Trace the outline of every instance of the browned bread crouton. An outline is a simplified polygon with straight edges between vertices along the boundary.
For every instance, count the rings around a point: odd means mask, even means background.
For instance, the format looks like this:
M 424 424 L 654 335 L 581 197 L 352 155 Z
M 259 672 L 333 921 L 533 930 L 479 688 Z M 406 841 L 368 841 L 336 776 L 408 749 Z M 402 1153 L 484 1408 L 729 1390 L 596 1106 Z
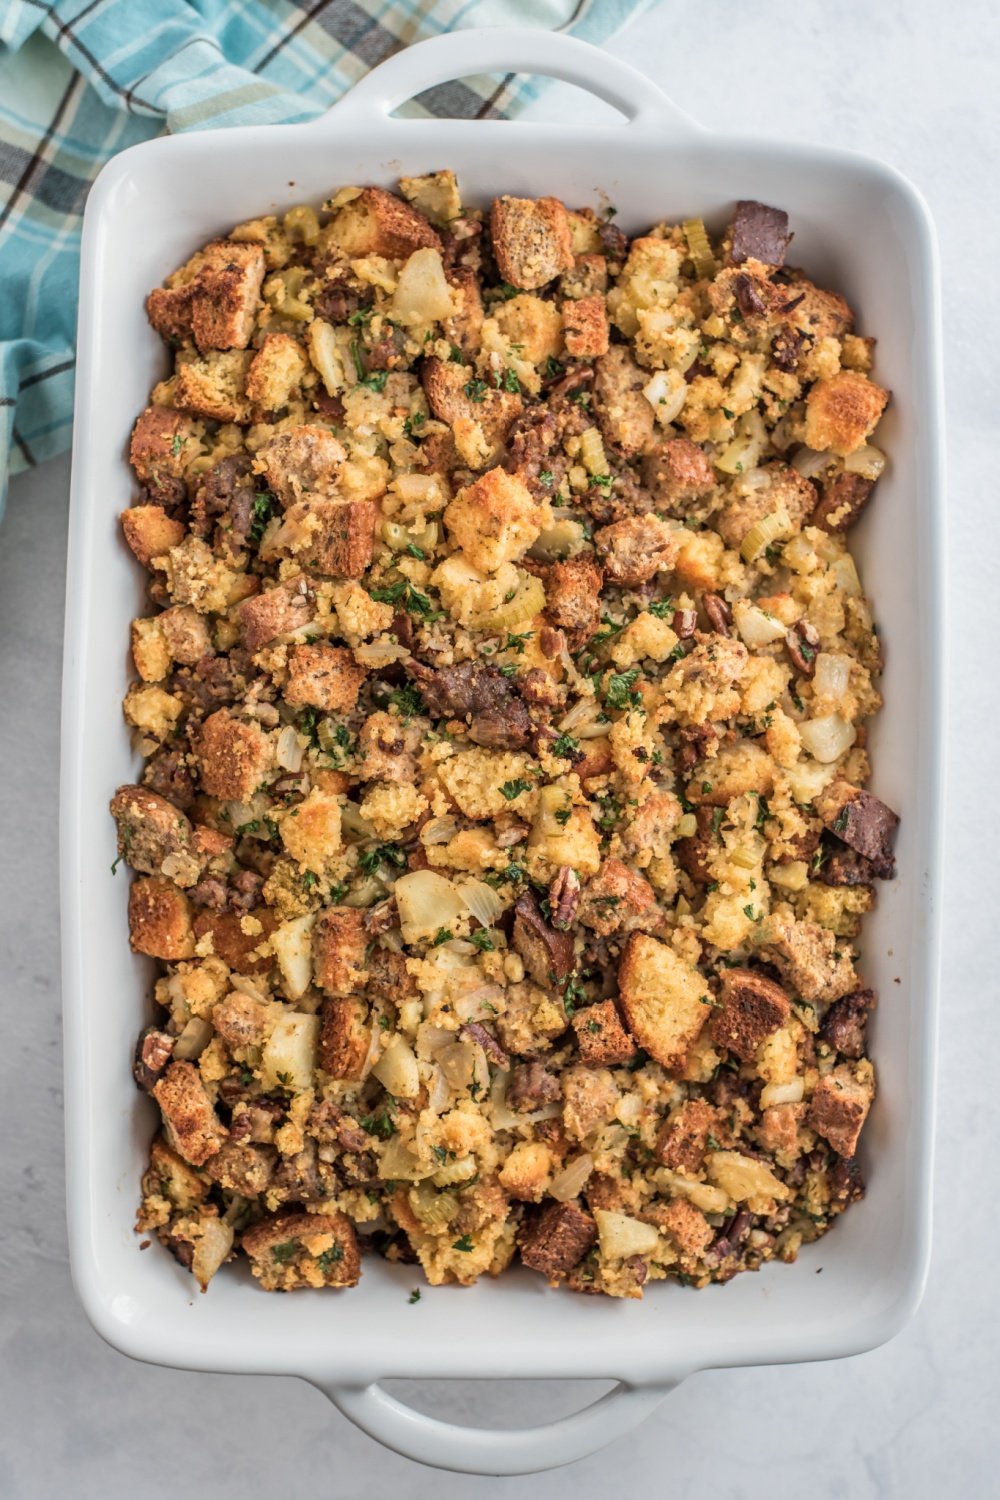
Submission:
M 359 998 L 347 995 L 337 995 L 325 1001 L 321 1010 L 321 1026 L 317 1052 L 318 1065 L 335 1079 L 356 1080 L 361 1077 L 369 1048 L 371 1035 L 366 1006 Z
M 635 1056 L 635 1045 L 622 1026 L 614 1000 L 608 999 L 586 1007 L 573 1015 L 571 1023 L 576 1034 L 581 1062 L 587 1066 L 615 1067 Z
M 172 479 L 179 479 L 199 450 L 199 428 L 184 414 L 167 407 L 151 406 L 141 413 L 134 426 L 130 444 L 130 461 L 139 479 L 152 489 Z
M 647 1216 L 657 1227 L 671 1236 L 682 1254 L 696 1256 L 710 1244 L 716 1232 L 703 1213 L 685 1198 L 678 1197 L 654 1208 Z
M 602 435 L 606 442 L 625 457 L 632 458 L 652 447 L 655 433 L 655 420 L 653 408 L 642 392 L 650 376 L 634 360 L 626 344 L 615 344 L 596 362 L 594 388 L 594 408 Z
M 303 424 L 280 433 L 269 439 L 257 450 L 253 463 L 254 471 L 263 474 L 270 488 L 283 506 L 288 507 L 305 495 L 329 497 L 335 489 L 346 457 L 345 448 L 327 429 L 313 424 Z
M 447 277 L 452 291 L 453 311 L 442 323 L 442 334 L 449 342 L 454 343 L 466 358 L 471 361 L 479 351 L 484 313 L 478 278 L 472 267 L 456 266 L 448 270 Z
M 678 547 L 677 533 L 654 513 L 629 517 L 602 528 L 594 534 L 595 545 L 604 562 L 605 575 L 608 581 L 631 587 L 647 582 L 659 571 L 669 570 L 676 558 Z
M 268 1015 L 266 1007 L 260 1002 L 241 992 L 234 990 L 212 1008 L 211 1017 L 213 1027 L 231 1051 L 261 1045 L 266 1035 Z
M 375 946 L 369 956 L 367 990 L 374 998 L 396 1003 L 416 995 L 416 982 L 407 969 L 405 956 L 392 950 Z
M 206 719 L 198 732 L 193 746 L 199 769 L 203 789 L 208 795 L 228 800 L 247 800 L 256 790 L 271 764 L 272 754 L 271 746 L 257 724 L 236 719 L 225 709 L 220 709 Z
M 573 358 L 597 358 L 607 354 L 609 345 L 609 324 L 604 295 L 598 293 L 564 302 L 562 306 L 565 342 L 567 351 Z
M 790 1013 L 790 1000 L 781 987 L 764 975 L 748 968 L 735 968 L 724 971 L 721 977 L 721 1006 L 712 1017 L 711 1036 L 716 1045 L 726 1049 L 745 1061 L 752 1060 L 761 1041 L 788 1021 Z
M 709 1015 L 707 984 L 701 974 L 663 942 L 642 933 L 633 933 L 628 939 L 619 967 L 618 979 L 622 1006 L 627 1026 L 638 1045 L 669 1071 L 678 1072 L 683 1068 L 688 1052 L 700 1033 Z
M 811 1003 L 829 1004 L 860 987 L 850 954 L 838 948 L 838 940 L 833 933 L 811 922 L 799 921 L 779 913 L 766 918 L 763 933 L 765 944 L 760 950 L 763 957 L 776 965 L 787 985 L 797 994 Z
M 786 1103 L 771 1106 L 763 1110 L 757 1137 L 759 1143 L 765 1151 L 787 1155 L 796 1154 L 798 1146 L 798 1131 L 806 1113 L 805 1103 Z
M 181 1156 L 193 1166 L 200 1166 L 222 1147 L 229 1134 L 216 1115 L 197 1068 L 185 1060 L 171 1063 L 164 1077 L 154 1086 L 153 1093 L 162 1112 L 171 1143 Z
M 227 352 L 211 351 L 204 358 L 178 364 L 174 386 L 174 404 L 179 410 L 193 413 L 206 419 L 226 423 L 247 421 L 250 413 L 246 390 L 246 381 L 251 355 L 241 349 Z
M 308 361 L 300 343 L 287 333 L 270 333 L 265 336 L 257 353 L 253 356 L 246 378 L 246 398 L 257 408 L 265 412 L 274 412 L 286 406 L 298 389 L 303 376 L 308 368 Z
M 662 441 L 643 459 L 642 472 L 644 481 L 652 493 L 656 510 L 675 516 L 684 516 L 690 502 L 710 492 L 715 484 L 715 474 L 711 462 L 700 447 L 683 436 Z
M 433 415 L 450 426 L 460 451 L 470 466 L 478 469 L 493 461 L 506 438 L 514 421 L 524 407 L 519 394 L 497 389 L 474 377 L 471 367 L 433 357 L 424 358 L 421 373 L 423 388 Z M 478 428 L 482 438 L 482 457 L 477 459 L 473 451 L 472 427 Z
M 575 1203 L 552 1203 L 525 1220 L 518 1234 L 518 1246 L 523 1264 L 550 1277 L 556 1277 L 569 1271 L 581 1260 L 597 1239 L 597 1227 L 594 1219 Z
M 210 935 L 212 952 L 224 961 L 234 972 L 247 975 L 266 973 L 273 967 L 275 961 L 269 945 L 269 939 L 277 924 L 277 916 L 271 908 L 260 906 L 248 912 L 237 910 L 205 910 L 195 918 L 193 926 L 199 952 L 203 952 L 202 941 Z
M 600 1126 L 604 1125 L 613 1117 L 620 1095 L 611 1073 L 605 1068 L 594 1068 L 586 1066 L 571 1066 L 563 1071 L 561 1077 L 563 1097 L 563 1124 L 567 1137 L 581 1142 Z
M 573 266 L 572 230 L 566 208 L 560 200 L 550 197 L 535 199 L 502 196 L 493 200 L 491 215 L 491 234 L 494 253 L 501 276 L 510 284 L 525 290 L 539 289 Z
M 193 665 L 212 652 L 212 640 L 208 625 L 203 616 L 190 605 L 174 605 L 162 611 L 156 618 L 171 658 L 175 662 L 187 665 Z
M 709 1136 L 718 1128 L 719 1113 L 702 1098 L 693 1098 L 684 1101 L 664 1122 L 657 1137 L 655 1152 L 658 1161 L 665 1166 L 694 1176 L 701 1168 Z
M 258 1196 L 266 1190 L 274 1175 L 277 1154 L 273 1147 L 228 1141 L 216 1154 L 207 1159 L 203 1168 L 212 1180 L 226 1190 L 250 1198 Z
M 859 1137 L 874 1098 L 874 1075 L 870 1062 L 863 1060 L 856 1063 L 842 1063 L 822 1078 L 811 1098 L 805 1122 L 829 1143 L 838 1154 L 845 1157 L 852 1157 L 856 1151 Z
M 194 936 L 191 923 L 191 907 L 187 896 L 170 880 L 156 876 L 140 878 L 133 882 L 129 893 L 128 914 L 131 945 L 134 951 L 154 957 L 171 960 L 191 957 L 194 951 Z
M 682 814 L 681 803 L 673 793 L 662 791 L 651 791 L 641 802 L 635 810 L 632 821 L 625 830 L 621 840 L 623 848 L 635 862 L 644 868 L 649 865 L 653 857 L 664 852 Z
M 646 878 L 619 859 L 611 857 L 605 859 L 598 873 L 586 884 L 577 919 L 603 937 L 621 931 L 631 931 L 657 921 L 658 909 L 655 893 Z
M 570 651 L 577 650 L 593 635 L 600 625 L 600 595 L 604 576 L 602 568 L 592 555 L 580 554 L 574 557 L 557 562 L 547 569 L 544 576 L 546 603 L 545 615 L 554 628 L 565 630 Z
M 889 399 L 889 393 L 863 375 L 849 370 L 842 370 L 829 379 L 817 381 L 809 391 L 806 404 L 805 440 L 809 447 L 819 452 L 830 451 L 840 456 L 846 456 L 861 447 L 875 428 Z
M 157 1137 L 151 1145 L 149 1167 L 143 1177 L 142 1186 L 144 1197 L 160 1196 L 166 1198 L 171 1205 L 182 1210 L 194 1208 L 206 1198 L 210 1189 L 210 1183 L 206 1177 L 192 1168 L 162 1137 Z M 153 1226 L 143 1222 L 142 1212 L 136 1228 L 142 1230 Z
M 313 933 L 313 958 L 315 983 L 333 996 L 357 994 L 363 990 L 366 978 L 365 957 L 368 935 L 364 925 L 364 913 L 356 908 L 335 906 L 322 911 L 317 917 Z
M 267 590 L 242 602 L 236 613 L 241 631 L 243 645 L 252 655 L 280 635 L 302 629 L 313 618 L 314 608 L 312 599 L 302 586 L 303 580 L 299 579 Z
M 130 645 L 133 662 L 137 673 L 144 682 L 153 683 L 162 681 L 170 671 L 172 660 L 158 618 L 152 617 L 133 620 L 130 627 Z
M 816 486 L 780 460 L 761 466 L 757 473 L 768 477 L 768 483 L 730 499 L 717 516 L 715 523 L 720 534 L 728 547 L 736 549 L 754 525 L 764 517 L 778 511 L 785 511 L 793 531 L 797 531 L 807 522 L 815 506 L 817 498 Z
M 250 1258 L 252 1271 L 264 1289 L 288 1291 L 301 1287 L 343 1287 L 355 1285 L 361 1279 L 360 1257 L 355 1230 L 349 1219 L 340 1212 L 309 1213 L 305 1212 L 286 1212 L 260 1219 L 244 1232 L 241 1245 Z
M 331 227 L 331 235 L 335 244 L 351 259 L 374 255 L 396 260 L 405 260 L 416 250 L 425 247 L 442 249 L 441 239 L 424 215 L 395 195 L 379 187 L 368 187 L 338 211 Z
M 136 871 L 151 875 L 160 873 L 163 862 L 169 855 L 189 851 L 191 843 L 192 827 L 187 817 L 167 799 L 143 786 L 125 785 L 118 789 L 109 807 L 118 826 L 118 854 Z
M 150 504 L 131 507 L 123 511 L 120 518 L 126 542 L 138 561 L 145 567 L 150 567 L 154 558 L 163 556 L 182 541 L 186 531 L 183 523 L 168 516 L 165 510 L 159 505 Z
M 735 797 L 752 791 L 766 796 L 773 790 L 775 765 L 764 748 L 752 740 L 743 740 L 731 745 L 724 745 L 716 756 L 699 764 L 695 769 L 685 789 L 685 797 L 697 806 L 724 807 Z
M 895 861 L 891 844 L 900 819 L 888 806 L 872 794 L 851 784 L 842 778 L 837 778 L 817 796 L 816 807 L 825 825 L 842 841 L 871 863 L 872 873 L 879 878 L 893 878 L 895 871 Z
M 265 257 L 260 245 L 221 240 L 206 245 L 191 262 L 171 277 L 168 284 L 151 292 L 146 303 L 147 316 L 154 329 L 171 342 L 182 341 L 193 336 L 199 350 L 247 348 L 253 330 L 265 268 Z
M 294 707 L 311 706 L 328 713 L 347 713 L 354 707 L 366 676 L 365 669 L 357 664 L 350 650 L 325 643 L 293 646 L 288 651 L 288 675 L 283 692 L 284 699 Z
M 521 480 L 498 467 L 490 470 L 460 492 L 450 503 L 444 513 L 444 520 L 453 544 L 461 549 L 473 566 L 484 572 L 493 572 L 505 562 L 521 557 L 539 536 L 541 527 L 541 508 Z
M 716 828 L 717 819 L 711 805 L 706 804 L 698 807 L 695 812 L 697 830 L 695 834 L 678 839 L 673 846 L 673 853 L 677 862 L 695 884 L 701 886 L 708 886 L 714 878 L 711 869 L 711 861 L 719 848 L 720 842 Z
M 295 555 L 301 564 L 318 573 L 333 577 L 360 578 L 372 560 L 378 508 L 373 500 L 314 499 L 301 501 L 287 511 L 288 523 L 304 529 L 306 540 L 295 547 Z

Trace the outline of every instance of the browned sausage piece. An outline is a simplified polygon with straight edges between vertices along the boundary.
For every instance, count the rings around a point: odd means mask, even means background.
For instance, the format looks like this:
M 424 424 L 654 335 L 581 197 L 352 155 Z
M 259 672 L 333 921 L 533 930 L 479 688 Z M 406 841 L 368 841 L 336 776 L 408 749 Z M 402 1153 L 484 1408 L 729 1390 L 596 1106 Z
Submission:
M 858 1060 L 866 1054 L 866 1026 L 868 1014 L 875 1004 L 875 996 L 872 990 L 864 989 L 844 997 L 832 1005 L 827 1013 L 819 1034 L 822 1041 L 836 1051 L 853 1060 Z
M 597 1239 L 596 1221 L 574 1203 L 557 1203 L 553 1202 L 525 1223 L 518 1240 L 522 1263 L 549 1276 L 555 1276 L 570 1270 L 579 1262 Z
M 520 896 L 515 905 L 515 918 L 513 932 L 513 946 L 522 959 L 531 977 L 540 985 L 562 983 L 572 971 L 574 963 L 574 947 L 572 935 L 556 931 L 544 920 L 535 895 L 529 891 Z
M 788 229 L 788 215 L 783 211 L 752 200 L 737 201 L 731 236 L 730 263 L 736 266 L 751 258 L 772 266 L 783 266 L 788 244 L 792 237 Z
M 841 779 L 834 782 L 817 800 L 817 809 L 826 827 L 846 844 L 871 862 L 873 872 L 878 878 L 891 879 L 895 873 L 895 861 L 892 849 L 893 836 L 900 821 L 898 815 L 872 794 Z

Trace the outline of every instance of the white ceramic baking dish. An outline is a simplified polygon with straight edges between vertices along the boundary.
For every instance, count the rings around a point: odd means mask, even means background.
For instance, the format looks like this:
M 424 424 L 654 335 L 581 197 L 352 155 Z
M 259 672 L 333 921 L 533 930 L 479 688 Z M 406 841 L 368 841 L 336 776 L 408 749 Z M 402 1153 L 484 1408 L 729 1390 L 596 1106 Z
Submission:
M 891 168 L 829 148 L 716 136 L 695 125 L 643 76 L 594 47 L 529 29 L 456 33 L 418 45 L 378 68 L 318 122 L 161 139 L 125 152 L 104 169 L 89 198 L 84 231 L 63 706 L 62 877 L 69 1233 L 75 1284 L 94 1327 L 115 1347 L 140 1360 L 206 1371 L 298 1374 L 323 1389 L 352 1420 L 388 1446 L 423 1462 L 466 1472 L 513 1474 L 557 1466 L 591 1452 L 645 1418 L 682 1378 L 702 1368 L 835 1358 L 872 1348 L 896 1334 L 918 1306 L 928 1262 L 938 941 L 943 700 L 942 408 L 934 231 L 920 196 Z M 468 201 L 485 202 L 496 192 L 559 195 L 575 206 L 610 197 L 631 233 L 658 219 L 702 214 L 718 228 L 736 197 L 755 197 L 788 209 L 796 233 L 792 260 L 846 295 L 878 342 L 877 375 L 894 393 L 882 433 L 893 460 L 855 540 L 887 648 L 886 705 L 873 731 L 874 790 L 902 813 L 898 880 L 883 886 L 864 933 L 864 974 L 882 995 L 872 1030 L 881 1091 L 863 1142 L 869 1195 L 794 1266 L 775 1265 L 703 1293 L 657 1284 L 639 1304 L 554 1293 L 524 1270 L 468 1290 L 427 1288 L 418 1306 L 406 1305 L 415 1272 L 368 1258 L 361 1286 L 347 1293 L 268 1297 L 235 1268 L 219 1276 L 205 1297 L 163 1251 L 140 1252 L 131 1226 L 154 1117 L 129 1077 L 132 1041 L 146 1013 L 150 968 L 127 951 L 125 873 L 111 879 L 110 794 L 138 771 L 121 718 L 128 620 L 143 608 L 140 572 L 118 538 L 117 516 L 133 491 L 125 454 L 131 424 L 164 361 L 143 314 L 143 295 L 198 245 L 249 215 L 325 196 L 336 184 L 395 183 L 397 176 L 448 166 L 457 170 Z M 375 1382 L 381 1377 L 610 1377 L 621 1382 L 606 1398 L 564 1421 L 523 1432 L 478 1431 L 437 1422 L 394 1401 Z M 621 112 L 621 123 L 582 126 L 393 119 L 397 106 L 429 86 L 482 71 L 548 74 L 583 87 Z

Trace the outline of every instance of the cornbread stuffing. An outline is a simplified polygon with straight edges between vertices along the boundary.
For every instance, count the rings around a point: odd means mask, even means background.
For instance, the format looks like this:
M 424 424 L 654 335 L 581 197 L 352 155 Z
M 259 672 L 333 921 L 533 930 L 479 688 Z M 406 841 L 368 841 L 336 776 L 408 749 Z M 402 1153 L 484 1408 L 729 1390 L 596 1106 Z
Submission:
M 782 210 L 745 200 L 715 238 L 700 219 L 658 224 L 630 240 L 609 213 L 502 195 L 486 209 L 464 205 L 454 174 L 444 171 L 383 187 L 342 187 L 327 202 L 245 222 L 195 253 L 146 302 L 173 364 L 135 424 L 130 451 L 138 489 L 121 517 L 125 541 L 148 574 L 149 609 L 130 628 L 135 674 L 123 708 L 145 771 L 113 798 L 119 857 L 134 869 L 127 914 L 133 950 L 159 961 L 155 1017 L 139 1039 L 133 1072 L 160 1109 L 138 1218 L 202 1284 L 241 1253 L 265 1291 L 353 1286 L 367 1254 L 421 1266 L 428 1282 L 468 1284 L 519 1262 L 554 1286 L 635 1299 L 660 1278 L 700 1287 L 796 1254 L 865 1191 L 855 1153 L 876 1090 L 865 1025 L 875 1003 L 853 946 L 880 879 L 892 878 L 896 815 L 867 789 L 866 721 L 879 707 L 880 643 L 847 540 L 886 462 L 871 440 L 890 396 L 872 377 L 874 341 L 855 334 L 852 309 L 784 260 L 792 235 Z

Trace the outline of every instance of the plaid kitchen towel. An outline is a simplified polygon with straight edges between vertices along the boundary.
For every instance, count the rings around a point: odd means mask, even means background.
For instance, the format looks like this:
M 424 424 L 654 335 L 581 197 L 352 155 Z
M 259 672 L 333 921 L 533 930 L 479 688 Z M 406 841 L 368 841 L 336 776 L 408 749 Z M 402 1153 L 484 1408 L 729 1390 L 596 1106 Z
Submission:
M 366 71 L 406 44 L 455 28 L 520 23 L 565 30 L 590 41 L 601 42 L 655 0 L 301 0 L 14 0 L 0 0 L 0 509 L 8 475 L 67 448 L 71 435 L 77 290 L 82 214 L 88 187 L 111 154 L 161 133 L 238 124 L 303 121 L 324 111 Z M 410 112 L 460 117 L 510 116 L 539 90 L 539 82 L 508 77 L 498 83 L 487 78 L 448 83 L 425 94 Z

